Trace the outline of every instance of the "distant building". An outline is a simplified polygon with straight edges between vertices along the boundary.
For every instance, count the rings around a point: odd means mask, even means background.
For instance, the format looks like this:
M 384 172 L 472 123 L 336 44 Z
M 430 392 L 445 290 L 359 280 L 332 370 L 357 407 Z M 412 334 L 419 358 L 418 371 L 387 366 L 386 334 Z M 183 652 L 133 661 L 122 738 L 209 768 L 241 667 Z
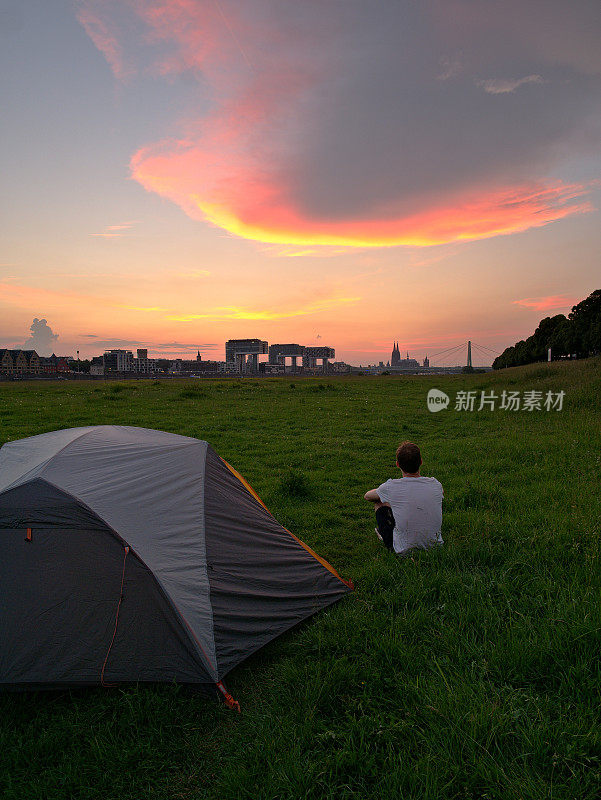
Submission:
M 172 361 L 169 369 L 169 373 L 183 376 L 188 375 L 197 375 L 211 374 L 224 371 L 225 367 L 225 363 L 216 361 L 203 360 L 198 358 L 192 360 L 184 359 L 176 359 Z
M 218 361 L 214 360 L 204 360 L 197 364 L 196 371 L 201 373 L 200 374 L 221 372 L 225 371 L 225 362 Z
M 287 344 L 274 344 L 269 346 L 269 364 L 271 367 L 282 366 L 282 372 L 286 372 L 286 357 L 290 358 L 291 363 L 290 367 L 290 371 L 295 374 L 298 370 L 298 358 L 303 359 L 306 347 L 292 342 Z M 269 374 L 278 374 L 278 370 L 272 368 Z
M 273 376 L 276 375 L 284 375 L 286 368 L 284 362 L 280 363 L 272 363 L 268 362 L 266 363 L 259 363 L 259 369 L 260 373 Z
M 133 359 L 133 370 L 139 374 L 153 374 L 156 370 L 156 359 L 148 358 L 148 353 L 147 349 L 137 348 L 137 357 Z
M 420 368 L 417 360 L 410 358 L 408 352 L 405 359 L 401 358 L 398 342 L 395 342 L 393 346 L 390 362 L 390 369 L 395 370 L 411 370 Z
M 322 360 L 321 370 L 323 373 L 327 373 L 329 369 L 329 359 L 335 358 L 335 349 L 328 346 L 306 346 L 304 351 L 303 362 L 303 369 L 309 371 L 317 371 L 317 361 Z
M 70 370 L 69 357 L 65 356 L 63 357 L 57 356 L 53 353 L 50 357 L 39 357 L 40 365 L 40 372 L 43 374 L 61 374 L 68 373 Z
M 119 373 L 133 372 L 134 364 L 134 359 L 132 351 L 119 349 L 107 350 L 103 355 L 104 363 L 104 374 Z
M 104 360 L 104 356 L 96 356 L 91 359 L 90 368 L 90 375 L 95 376 L 101 376 L 105 374 Z
M 120 374 L 145 375 L 149 376 L 155 375 L 158 370 L 158 361 L 163 359 L 149 358 L 147 348 L 138 348 L 134 357 L 132 351 L 119 349 L 105 351 L 103 356 L 92 358 L 90 368 L 90 374 L 98 376 L 103 375 Z M 210 361 L 203 361 L 199 351 L 195 359 L 165 359 L 169 364 L 168 373 L 178 375 L 214 373 L 224 370 L 225 366 L 224 362 Z
M 173 374 L 189 374 L 196 371 L 198 367 L 198 362 L 194 359 L 179 359 L 179 358 L 171 361 L 169 372 Z
M 36 351 L 32 350 L 13 350 L 5 349 L 0 351 L 0 373 L 14 376 L 31 374 L 33 375 L 41 373 L 40 359 Z
M 225 342 L 226 364 L 226 368 L 231 371 L 241 373 L 250 372 L 256 374 L 258 373 L 258 357 L 259 355 L 268 353 L 268 342 L 258 339 L 232 339 Z
M 351 365 L 348 364 L 342 361 L 334 362 L 329 365 L 330 370 L 334 373 L 340 374 L 351 373 Z
M 430 364 L 428 356 L 426 355 L 425 359 L 424 357 L 423 366 L 425 368 L 429 368 Z

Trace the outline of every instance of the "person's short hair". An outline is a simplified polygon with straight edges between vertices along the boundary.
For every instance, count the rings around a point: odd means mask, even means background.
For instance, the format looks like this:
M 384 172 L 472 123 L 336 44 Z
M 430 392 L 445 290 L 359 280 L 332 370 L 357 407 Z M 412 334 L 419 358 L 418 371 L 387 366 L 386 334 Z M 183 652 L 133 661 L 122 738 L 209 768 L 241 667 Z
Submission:
M 414 473 L 418 471 L 422 463 L 421 453 L 419 447 L 413 443 L 405 440 L 398 448 L 396 452 L 397 465 L 404 471 L 410 473 Z

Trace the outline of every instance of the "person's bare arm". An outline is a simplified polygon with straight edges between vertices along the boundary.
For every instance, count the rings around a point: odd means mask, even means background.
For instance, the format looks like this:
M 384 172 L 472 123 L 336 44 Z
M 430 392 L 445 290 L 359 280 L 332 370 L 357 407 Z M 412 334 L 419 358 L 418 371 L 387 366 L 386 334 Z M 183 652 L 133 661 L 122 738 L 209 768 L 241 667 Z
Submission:
M 378 494 L 376 488 L 365 493 L 364 498 L 365 500 L 376 503 L 380 502 L 380 498 Z

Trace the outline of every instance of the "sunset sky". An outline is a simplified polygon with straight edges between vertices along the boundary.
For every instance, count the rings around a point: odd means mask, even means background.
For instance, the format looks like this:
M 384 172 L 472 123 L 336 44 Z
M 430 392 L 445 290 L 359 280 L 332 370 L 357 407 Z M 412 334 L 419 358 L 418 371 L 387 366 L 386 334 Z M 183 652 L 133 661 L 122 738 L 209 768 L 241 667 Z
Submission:
M 601 284 L 601 4 L 596 0 L 425 0 L 76 0 L 18 0 L 0 3 L 0 159 L 3 189 L 0 204 L 0 347 L 36 346 L 40 354 L 95 355 L 110 347 L 148 347 L 151 353 L 223 359 L 226 338 L 251 338 L 335 346 L 337 360 L 364 364 L 389 358 L 393 340 L 417 359 L 470 339 L 497 352 L 530 334 L 542 316 L 564 312 Z M 33 319 L 47 319 L 48 329 L 29 338 Z

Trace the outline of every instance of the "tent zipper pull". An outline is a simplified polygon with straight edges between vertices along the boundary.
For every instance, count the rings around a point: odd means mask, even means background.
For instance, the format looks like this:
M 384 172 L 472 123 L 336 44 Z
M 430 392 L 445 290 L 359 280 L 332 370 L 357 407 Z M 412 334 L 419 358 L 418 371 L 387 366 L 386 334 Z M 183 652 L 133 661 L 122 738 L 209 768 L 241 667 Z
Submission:
M 25 541 L 30 542 L 32 541 L 32 530 L 31 528 L 27 528 L 26 537 L 25 536 Z

